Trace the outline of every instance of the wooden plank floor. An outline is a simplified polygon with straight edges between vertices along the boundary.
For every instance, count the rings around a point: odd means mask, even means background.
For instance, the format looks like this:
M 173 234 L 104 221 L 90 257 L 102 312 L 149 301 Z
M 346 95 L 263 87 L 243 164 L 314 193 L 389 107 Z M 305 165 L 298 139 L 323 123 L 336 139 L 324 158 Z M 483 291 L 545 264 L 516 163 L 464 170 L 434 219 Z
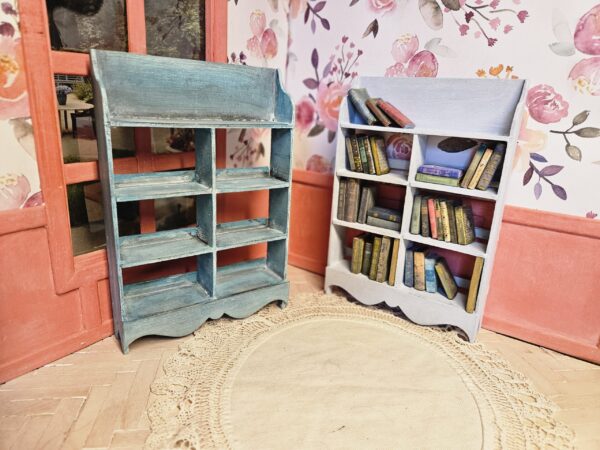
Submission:
M 108 338 L 85 349 L 0 386 L 0 449 L 28 450 L 32 449 L 141 448 L 149 432 L 149 422 L 144 412 L 149 399 L 149 386 L 163 363 L 187 337 L 177 339 L 151 337 L 134 342 L 128 355 L 122 355 L 114 338 Z M 530 378 L 539 390 L 563 408 L 557 417 L 572 427 L 577 434 L 577 447 L 583 449 L 600 449 L 600 367 L 500 335 L 482 330 L 479 340 L 498 352 L 516 368 Z M 321 290 L 322 277 L 290 266 L 291 295 Z

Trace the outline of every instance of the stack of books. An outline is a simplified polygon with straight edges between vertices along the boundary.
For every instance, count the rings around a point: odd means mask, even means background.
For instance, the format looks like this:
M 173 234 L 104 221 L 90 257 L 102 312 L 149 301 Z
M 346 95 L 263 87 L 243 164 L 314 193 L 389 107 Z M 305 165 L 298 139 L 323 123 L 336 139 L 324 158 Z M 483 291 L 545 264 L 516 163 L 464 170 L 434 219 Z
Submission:
M 416 181 L 438 184 L 469 189 L 487 190 L 493 183 L 493 179 L 501 163 L 505 153 L 506 147 L 506 143 L 497 143 L 492 147 L 487 144 L 482 143 L 475 153 L 468 166 L 466 173 L 461 169 L 427 164 L 420 166 L 415 177 Z
M 377 192 L 377 188 L 376 184 L 350 178 L 341 178 L 339 184 L 337 219 L 349 222 L 355 222 L 398 231 L 400 230 L 402 211 L 379 207 L 375 204 Z
M 467 205 L 463 205 L 461 201 L 426 196 L 422 195 L 415 195 L 411 216 L 410 233 L 448 242 L 464 245 L 468 245 L 475 241 L 475 227 L 472 209 Z
M 390 103 L 380 98 L 375 98 L 371 97 L 366 89 L 362 88 L 349 89 L 348 96 L 354 108 L 367 125 L 380 125 L 386 127 L 393 126 L 403 128 L 414 128 L 414 123 L 394 106 Z
M 352 246 L 352 256 L 350 265 L 350 269 L 352 273 L 365 275 L 370 279 L 380 283 L 387 282 L 391 285 L 395 285 L 395 280 L 400 241 L 386 236 L 380 236 L 369 234 L 364 234 L 354 238 Z
M 382 175 L 390 172 L 390 168 L 387 157 L 384 140 L 381 136 L 359 135 L 361 136 L 350 136 L 345 138 L 346 148 L 348 157 L 349 167 L 351 171 L 375 175 Z
M 445 259 L 432 251 L 419 246 L 415 246 L 406 250 L 404 273 L 404 284 L 411 288 L 432 293 L 441 293 L 450 299 L 454 299 L 458 291 L 457 285 Z

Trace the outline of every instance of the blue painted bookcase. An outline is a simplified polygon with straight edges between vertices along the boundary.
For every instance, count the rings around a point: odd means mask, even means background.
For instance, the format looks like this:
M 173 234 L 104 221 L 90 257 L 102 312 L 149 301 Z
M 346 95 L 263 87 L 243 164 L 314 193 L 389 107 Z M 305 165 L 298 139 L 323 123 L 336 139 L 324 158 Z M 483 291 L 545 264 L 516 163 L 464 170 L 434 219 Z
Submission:
M 99 168 L 102 185 L 112 302 L 115 331 L 124 353 L 135 339 L 147 335 L 183 336 L 192 332 L 208 319 L 216 319 L 224 315 L 239 318 L 248 316 L 272 301 L 279 301 L 282 308 L 288 301 L 287 263 L 292 154 L 293 104 L 283 88 L 277 70 L 105 51 L 91 50 L 99 155 Z M 194 129 L 196 164 L 193 170 L 127 174 L 114 174 L 111 129 L 115 127 L 157 127 Z M 194 196 L 196 203 L 196 223 L 193 227 L 128 236 L 119 235 L 117 205 L 122 202 L 179 197 Z M 221 128 L 271 128 L 271 154 L 269 167 L 237 169 L 215 169 L 215 130 Z M 216 214 L 217 194 L 248 191 L 269 190 L 269 217 L 218 224 Z M 197 271 L 133 284 L 123 284 L 123 269 L 187 257 L 197 257 Z M 267 242 L 267 257 L 217 268 L 218 251 Z

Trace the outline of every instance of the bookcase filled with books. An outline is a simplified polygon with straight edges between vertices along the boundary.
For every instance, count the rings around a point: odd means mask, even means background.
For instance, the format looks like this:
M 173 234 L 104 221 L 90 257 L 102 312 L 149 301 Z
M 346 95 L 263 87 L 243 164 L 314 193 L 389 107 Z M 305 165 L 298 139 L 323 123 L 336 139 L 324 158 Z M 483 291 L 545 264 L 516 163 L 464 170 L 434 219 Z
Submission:
M 399 78 L 360 77 L 341 104 L 337 144 L 328 263 L 325 280 L 326 291 L 338 286 L 366 305 L 385 303 L 391 307 L 399 307 L 410 320 L 423 325 L 453 325 L 462 329 L 470 341 L 474 341 L 480 328 L 489 287 L 510 173 L 518 135 L 526 86 L 523 80 Z M 399 160 L 394 144 L 399 139 L 413 148 Z

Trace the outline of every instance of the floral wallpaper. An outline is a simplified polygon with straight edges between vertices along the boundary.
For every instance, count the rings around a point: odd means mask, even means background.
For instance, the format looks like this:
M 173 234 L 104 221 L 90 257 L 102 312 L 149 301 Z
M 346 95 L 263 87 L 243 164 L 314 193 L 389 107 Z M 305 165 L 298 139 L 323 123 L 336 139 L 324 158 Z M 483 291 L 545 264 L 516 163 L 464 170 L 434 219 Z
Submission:
M 287 0 L 228 0 L 228 63 L 273 68 L 279 69 L 284 81 L 287 55 L 288 34 L 289 30 L 288 15 L 290 5 Z M 269 164 L 270 146 L 270 135 L 266 129 L 233 129 L 227 131 L 227 161 L 228 167 L 239 167 L 262 166 Z
M 286 85 L 296 104 L 295 167 L 318 172 L 332 172 L 338 115 L 341 100 L 357 76 L 526 78 L 529 82 L 524 116 L 507 201 L 513 205 L 594 218 L 600 213 L 600 2 L 587 0 L 574 2 L 519 0 L 335 0 L 289 0 L 289 41 Z
M 29 104 L 24 66 L 22 45 L 20 37 L 18 9 L 15 0 L 3 0 L 0 4 L 0 140 L 2 144 L 0 148 L 0 211 L 35 206 L 42 203 L 32 126 L 29 117 Z

